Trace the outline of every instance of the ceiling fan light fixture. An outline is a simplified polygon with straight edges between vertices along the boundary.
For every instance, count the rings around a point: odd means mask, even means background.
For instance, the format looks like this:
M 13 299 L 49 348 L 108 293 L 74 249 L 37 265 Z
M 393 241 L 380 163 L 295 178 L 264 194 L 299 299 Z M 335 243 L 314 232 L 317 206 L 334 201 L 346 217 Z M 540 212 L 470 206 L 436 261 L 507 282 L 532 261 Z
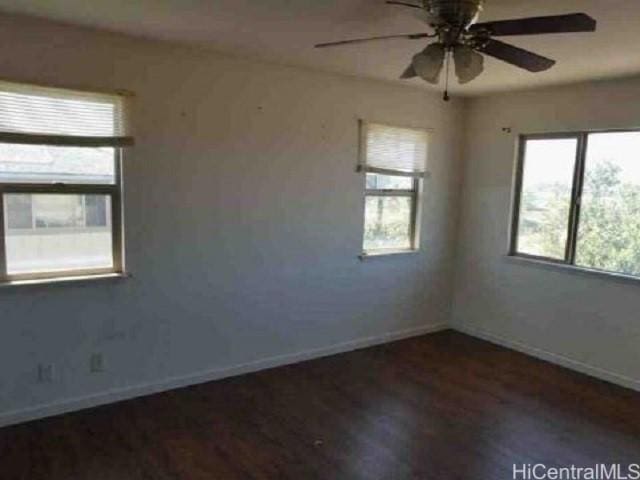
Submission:
M 479 53 L 475 51 L 472 47 L 465 45 L 459 45 L 453 48 L 453 54 L 455 66 L 455 72 L 460 84 L 465 84 L 470 82 L 479 76 L 484 70 L 484 57 Z
M 435 43 L 428 46 L 421 52 L 414 56 L 412 62 L 412 66 L 416 74 L 421 78 L 431 84 L 437 84 L 439 81 L 440 75 L 443 68 L 446 52 L 445 47 L 442 43 Z

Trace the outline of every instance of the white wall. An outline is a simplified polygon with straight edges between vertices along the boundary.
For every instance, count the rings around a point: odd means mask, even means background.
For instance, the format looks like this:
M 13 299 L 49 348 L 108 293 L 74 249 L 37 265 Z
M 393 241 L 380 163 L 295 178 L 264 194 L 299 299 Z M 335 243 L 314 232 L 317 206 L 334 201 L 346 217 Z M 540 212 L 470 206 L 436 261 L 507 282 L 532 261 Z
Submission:
M 16 17 L 0 16 L 0 61 L 2 77 L 48 84 L 130 90 L 136 93 L 133 117 L 138 145 L 125 157 L 127 262 L 134 278 L 116 282 L 0 289 L 0 424 L 58 411 L 296 359 L 355 346 L 354 340 L 425 332 L 449 319 L 459 176 L 458 137 L 463 105 L 456 101 L 445 105 L 438 95 L 411 88 L 229 58 L 205 51 L 156 43 Z M 363 216 L 363 178 L 355 173 L 358 118 L 435 128 L 430 158 L 431 179 L 426 188 L 421 253 L 413 255 L 359 262 Z M 57 376 L 52 384 L 36 384 L 37 363 L 55 363 Z M 89 355 L 95 351 L 105 354 L 107 372 L 89 375 Z
M 517 133 L 526 133 L 640 127 L 640 78 L 612 82 L 577 85 L 547 90 L 489 96 L 469 102 L 466 123 L 466 144 L 461 222 L 459 231 L 453 324 L 457 327 L 562 364 L 635 388 L 640 389 L 640 284 L 615 281 L 608 278 L 579 275 L 505 259 L 507 251 L 512 181 Z M 504 133 L 501 127 L 512 127 L 512 134 Z

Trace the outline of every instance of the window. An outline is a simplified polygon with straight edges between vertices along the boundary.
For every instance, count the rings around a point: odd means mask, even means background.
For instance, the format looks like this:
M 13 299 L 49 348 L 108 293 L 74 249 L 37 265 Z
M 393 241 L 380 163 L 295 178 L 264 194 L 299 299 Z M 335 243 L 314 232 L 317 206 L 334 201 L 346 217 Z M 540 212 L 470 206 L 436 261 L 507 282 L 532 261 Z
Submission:
M 121 177 L 121 149 L 133 143 L 132 138 L 125 135 L 123 96 L 99 94 L 0 82 L 0 282 L 67 276 L 123 272 Z
M 418 246 L 418 230 L 417 225 L 420 185 L 425 173 L 428 133 L 424 130 L 395 127 L 379 124 L 361 122 L 361 158 L 358 170 L 365 173 L 365 200 L 363 254 L 380 254 L 416 250 Z
M 511 254 L 542 259 L 574 266 L 640 277 L 640 155 L 640 131 L 620 131 L 522 137 L 521 141 L 513 219 Z

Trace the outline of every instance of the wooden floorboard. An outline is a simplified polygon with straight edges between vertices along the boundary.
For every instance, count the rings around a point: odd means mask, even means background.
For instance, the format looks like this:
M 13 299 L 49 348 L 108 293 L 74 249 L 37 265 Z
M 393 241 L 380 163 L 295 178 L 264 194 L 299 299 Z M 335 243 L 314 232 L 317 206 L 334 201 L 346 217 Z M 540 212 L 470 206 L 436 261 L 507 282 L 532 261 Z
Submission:
M 103 407 L 0 429 L 0 480 L 101 480 L 366 479 L 491 480 L 512 479 L 512 464 L 537 463 L 560 466 L 591 466 L 596 463 L 640 463 L 640 394 L 602 382 L 459 333 L 448 331 L 413 339 L 150 396 Z

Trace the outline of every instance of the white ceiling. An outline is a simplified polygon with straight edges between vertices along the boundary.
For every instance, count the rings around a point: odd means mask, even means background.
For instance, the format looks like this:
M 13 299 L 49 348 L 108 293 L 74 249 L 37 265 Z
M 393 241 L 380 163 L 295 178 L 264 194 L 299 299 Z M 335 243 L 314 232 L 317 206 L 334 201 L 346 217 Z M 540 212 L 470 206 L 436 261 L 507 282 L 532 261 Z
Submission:
M 420 20 L 412 16 L 412 9 L 385 5 L 383 0 L 121 0 L 99 1 L 77 0 L 0 0 L 0 9 L 6 12 L 33 15 L 76 24 L 147 37 L 203 45 L 222 52 L 277 62 L 366 77 L 396 81 L 414 53 L 424 47 L 427 41 L 397 40 L 322 50 L 312 49 L 314 43 L 369 36 L 428 31 Z M 456 93 L 474 95 L 488 92 L 629 75 L 640 73 L 640 2 L 636 0 L 488 0 L 481 20 L 502 19 L 583 11 L 599 21 L 597 33 L 514 37 L 505 40 L 558 60 L 558 65 L 548 72 L 532 74 L 491 59 L 486 62 L 486 72 L 471 84 L 453 89 Z M 419 80 L 411 80 L 413 85 L 424 85 Z

